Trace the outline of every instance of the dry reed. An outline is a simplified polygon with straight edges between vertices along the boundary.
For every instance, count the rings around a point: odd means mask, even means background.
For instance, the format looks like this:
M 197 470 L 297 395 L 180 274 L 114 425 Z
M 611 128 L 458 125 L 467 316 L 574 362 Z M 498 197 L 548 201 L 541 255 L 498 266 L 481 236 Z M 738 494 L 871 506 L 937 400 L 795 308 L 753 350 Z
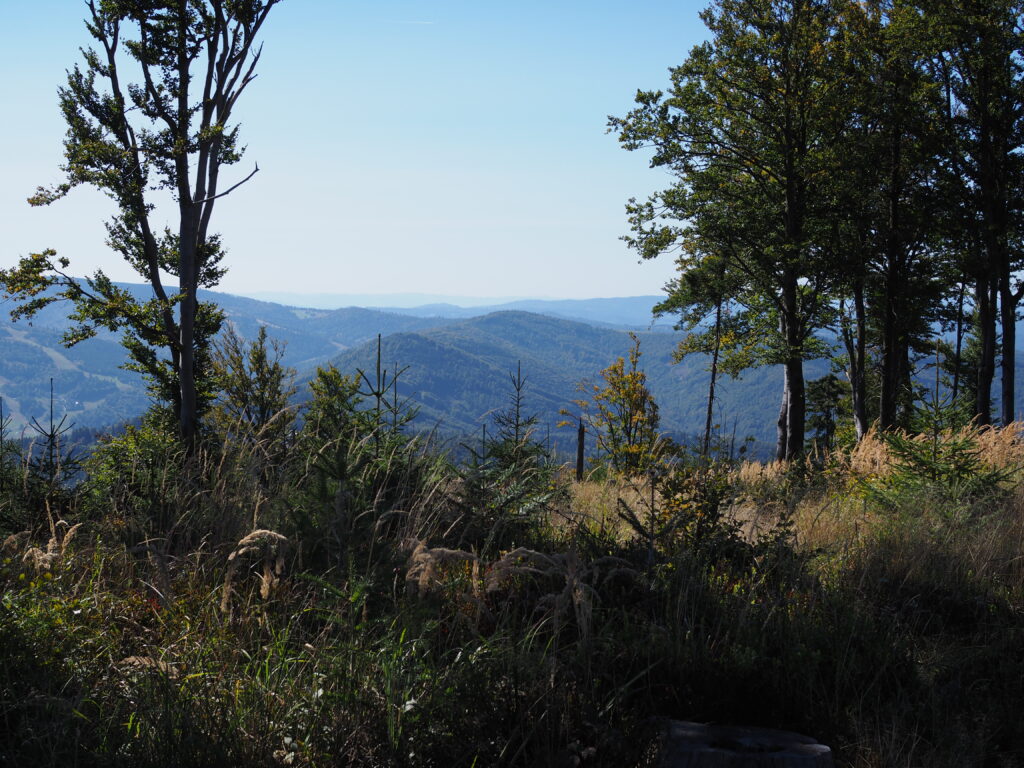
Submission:
M 79 523 L 71 526 L 65 521 L 60 520 L 51 525 L 52 535 L 48 542 L 45 550 L 38 547 L 31 547 L 24 552 L 21 559 L 23 563 L 31 565 L 36 571 L 50 571 L 56 565 L 65 558 L 69 547 L 83 523 Z M 15 537 L 10 537 L 3 543 L 6 550 L 9 540 L 14 547 L 19 539 Z M 16 534 L 19 538 L 22 534 Z
M 268 599 L 279 582 L 284 571 L 285 559 L 289 541 L 285 536 L 270 530 L 257 530 L 242 538 L 228 557 L 228 568 L 225 576 L 221 606 L 221 612 L 230 613 L 232 593 L 237 572 L 245 561 L 262 565 L 262 571 L 260 575 L 260 596 L 264 599 Z

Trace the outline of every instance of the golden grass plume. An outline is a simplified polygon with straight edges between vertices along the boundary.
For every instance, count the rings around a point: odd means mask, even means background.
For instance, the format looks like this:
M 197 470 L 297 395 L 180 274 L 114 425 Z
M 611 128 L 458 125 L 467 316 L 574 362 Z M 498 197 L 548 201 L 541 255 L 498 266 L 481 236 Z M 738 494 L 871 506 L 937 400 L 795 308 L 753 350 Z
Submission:
M 289 544 L 288 538 L 271 530 L 259 529 L 242 538 L 228 557 L 228 567 L 225 577 L 221 607 L 221 612 L 230 613 L 231 597 L 236 576 L 243 563 L 252 563 L 259 562 L 262 566 L 262 572 L 260 576 L 260 594 L 263 599 L 269 598 L 275 587 L 279 584 L 284 571 L 285 559 Z

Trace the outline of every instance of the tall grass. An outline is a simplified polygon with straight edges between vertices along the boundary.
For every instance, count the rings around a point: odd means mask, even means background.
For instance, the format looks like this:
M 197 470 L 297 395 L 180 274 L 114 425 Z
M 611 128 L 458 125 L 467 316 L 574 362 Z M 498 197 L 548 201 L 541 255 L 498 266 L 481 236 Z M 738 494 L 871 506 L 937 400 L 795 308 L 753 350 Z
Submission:
M 661 717 L 801 730 L 831 745 L 842 766 L 978 766 L 1019 764 L 1024 746 L 1024 645 L 1024 496 L 1016 478 L 1008 476 L 1006 492 L 968 517 L 948 515 L 948 500 L 906 494 L 897 508 L 876 504 L 849 458 L 818 474 L 806 467 L 748 465 L 717 469 L 714 495 L 708 496 L 706 474 L 663 478 L 652 492 L 644 479 L 575 483 L 562 475 L 538 485 L 528 534 L 515 517 L 516 546 L 501 547 L 479 521 L 525 508 L 493 503 L 508 484 L 482 483 L 470 494 L 464 478 L 413 440 L 358 431 L 295 440 L 280 479 L 271 485 L 253 446 L 224 444 L 186 456 L 157 434 L 141 432 L 92 456 L 90 478 L 62 514 L 68 523 L 9 539 L 0 559 L 0 763 L 14 765 L 236 765 L 483 766 L 644 765 L 653 759 Z M 1017 444 L 1007 433 L 973 432 L 987 463 L 1012 466 Z M 46 554 L 48 537 L 57 542 L 46 562 L 26 555 L 31 546 Z M 59 533 L 83 521 L 65 547 Z M 653 539 L 635 527 L 657 524 Z M 876 461 L 873 476 L 890 470 Z

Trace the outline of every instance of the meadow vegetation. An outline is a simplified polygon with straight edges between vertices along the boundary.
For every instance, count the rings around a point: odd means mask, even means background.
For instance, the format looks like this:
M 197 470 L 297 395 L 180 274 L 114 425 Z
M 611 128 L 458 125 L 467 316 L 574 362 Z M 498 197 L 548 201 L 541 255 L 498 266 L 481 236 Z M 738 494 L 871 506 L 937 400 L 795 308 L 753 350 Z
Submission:
M 106 331 L 119 333 L 132 370 L 145 374 L 154 403 L 144 419 L 76 457 L 63 450 L 64 420 L 36 423 L 37 445 L 7 443 L 8 417 L 0 416 L 0 766 L 654 766 L 666 718 L 779 728 L 806 733 L 832 746 L 841 767 L 1024 765 L 1024 455 L 1015 399 L 1017 309 L 1023 299 L 1020 201 L 1024 188 L 1020 1 L 715 0 L 701 15 L 709 34 L 672 73 L 667 91 L 637 91 L 634 109 L 607 122 L 620 144 L 669 176 L 668 188 L 627 204 L 628 244 L 643 259 L 672 254 L 680 271 L 655 311 L 675 315 L 687 334 L 675 355 L 708 354 L 711 372 L 700 450 L 666 439 L 634 345 L 566 415 L 599 438 L 589 478 L 578 478 L 549 454 L 523 401 L 523 375 L 480 442 L 450 451 L 417 432 L 378 342 L 374 374 L 320 368 L 300 391 L 263 328 L 249 344 L 201 294 L 224 276 L 222 239 L 210 227 L 214 203 L 258 174 L 220 176 L 245 153 L 231 111 L 257 70 L 261 26 L 279 0 L 87 1 L 87 29 L 94 42 L 59 93 L 66 133 L 64 180 L 28 199 L 47 206 L 85 184 L 117 202 L 106 241 L 149 285 L 136 294 L 99 272 L 75 278 L 68 258 L 47 247 L 0 271 L 13 318 L 30 317 L 65 299 L 74 306 L 61 341 L 70 346 Z M 714 446 L 717 377 L 770 365 L 783 369 L 775 464 L 753 464 Z M 550 335 L 545 326 L 517 314 L 480 322 L 519 330 L 520 345 Z M 467 391 L 472 368 L 434 364 L 436 391 Z M 169 191 L 178 210 L 163 230 L 153 199 Z M 450 407 L 475 420 L 482 386 Z M 1002 427 L 990 427 L 997 363 Z M 811 382 L 804 365 L 820 358 L 832 373 Z M 934 354 L 934 387 L 921 386 Z
M 1020 426 L 963 429 L 924 437 L 869 435 L 854 448 L 805 461 L 765 465 L 660 452 L 654 472 L 630 477 L 598 463 L 580 484 L 536 443 L 516 391 L 486 442 L 458 467 L 426 440 L 408 433 L 402 403 L 360 395 L 360 382 L 327 368 L 315 378 L 303 413 L 248 410 L 239 404 L 267 401 L 241 386 L 219 410 L 201 447 L 186 451 L 167 416 L 154 409 L 143 425 L 106 439 L 86 458 L 81 482 L 52 482 L 52 468 L 6 445 L 3 468 L 0 652 L 0 763 L 14 765 L 176 765 L 542 766 L 652 765 L 664 717 L 774 727 L 805 732 L 834 747 L 839 766 L 1018 765 L 1024 744 L 1019 714 L 1024 696 L 1024 498 Z M 233 364 L 273 387 L 287 387 L 270 357 L 240 355 Z

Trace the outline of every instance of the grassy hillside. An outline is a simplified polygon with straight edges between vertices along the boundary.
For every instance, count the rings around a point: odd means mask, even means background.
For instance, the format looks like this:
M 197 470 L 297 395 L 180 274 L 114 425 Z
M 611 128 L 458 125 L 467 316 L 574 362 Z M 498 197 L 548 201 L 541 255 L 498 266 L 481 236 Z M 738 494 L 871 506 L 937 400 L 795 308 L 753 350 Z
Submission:
M 1004 430 L 968 430 L 918 448 L 947 458 L 941 471 L 895 457 L 887 442 L 871 437 L 849 455 L 833 455 L 825 472 L 809 464 L 666 463 L 656 489 L 644 478 L 609 477 L 579 482 L 520 443 L 482 463 L 456 467 L 391 428 L 348 411 L 346 419 L 307 423 L 284 446 L 266 432 L 219 436 L 186 455 L 175 437 L 155 427 L 134 430 L 94 449 L 85 485 L 53 487 L 37 463 L 24 470 L 13 448 L 0 454 L 0 766 L 367 766 L 371 768 L 647 768 L 658 763 L 659 729 L 670 719 L 797 731 L 832 747 L 836 768 L 979 768 L 1019 766 L 1024 749 L 1024 485 L 1020 424 Z M 751 756 L 723 739 L 736 765 Z

